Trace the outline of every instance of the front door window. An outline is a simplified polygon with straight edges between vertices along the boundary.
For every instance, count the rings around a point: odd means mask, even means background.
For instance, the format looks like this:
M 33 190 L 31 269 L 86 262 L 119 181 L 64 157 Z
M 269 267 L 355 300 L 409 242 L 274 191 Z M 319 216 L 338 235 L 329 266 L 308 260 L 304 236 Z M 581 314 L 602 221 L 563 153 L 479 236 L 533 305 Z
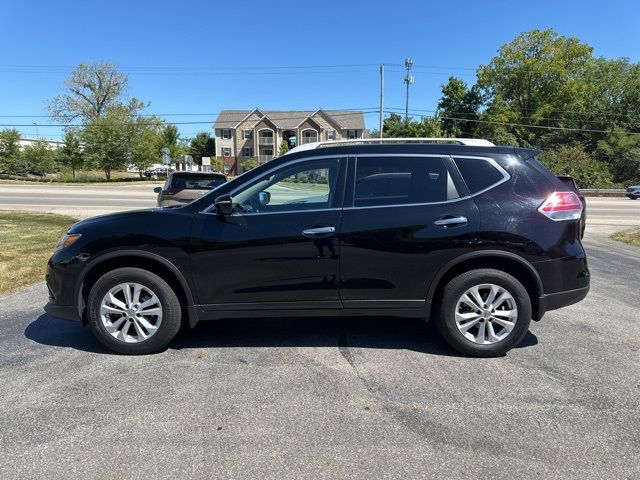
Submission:
M 233 196 L 234 210 L 238 213 L 262 213 L 313 210 L 330 208 L 335 194 L 338 172 L 339 161 L 334 159 L 303 162 L 285 167 L 273 173 L 268 174 Z

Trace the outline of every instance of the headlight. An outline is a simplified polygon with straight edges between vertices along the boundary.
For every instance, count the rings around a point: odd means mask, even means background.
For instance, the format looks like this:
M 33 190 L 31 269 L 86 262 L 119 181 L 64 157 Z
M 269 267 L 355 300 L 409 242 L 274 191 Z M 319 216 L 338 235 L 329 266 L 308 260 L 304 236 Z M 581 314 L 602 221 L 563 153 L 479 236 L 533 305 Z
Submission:
M 55 249 L 55 251 L 61 250 L 67 248 L 75 243 L 81 236 L 81 234 L 72 234 L 66 233 L 68 234 L 63 235 L 59 241 Z

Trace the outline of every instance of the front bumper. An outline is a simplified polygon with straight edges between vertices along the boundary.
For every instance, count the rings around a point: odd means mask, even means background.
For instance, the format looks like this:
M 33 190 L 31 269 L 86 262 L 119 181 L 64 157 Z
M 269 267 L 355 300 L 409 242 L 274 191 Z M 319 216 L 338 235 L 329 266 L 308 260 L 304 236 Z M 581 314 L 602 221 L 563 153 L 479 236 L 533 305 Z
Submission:
M 45 279 L 49 294 L 48 302 L 44 307 L 45 312 L 54 317 L 76 321 L 82 321 L 82 309 L 77 297 L 75 288 L 80 270 L 82 266 L 79 262 L 65 258 L 61 252 L 54 255 L 48 262 Z
M 44 307 L 45 312 L 49 315 L 58 318 L 75 321 L 81 322 L 82 320 L 77 308 L 73 306 L 56 305 L 50 301 Z

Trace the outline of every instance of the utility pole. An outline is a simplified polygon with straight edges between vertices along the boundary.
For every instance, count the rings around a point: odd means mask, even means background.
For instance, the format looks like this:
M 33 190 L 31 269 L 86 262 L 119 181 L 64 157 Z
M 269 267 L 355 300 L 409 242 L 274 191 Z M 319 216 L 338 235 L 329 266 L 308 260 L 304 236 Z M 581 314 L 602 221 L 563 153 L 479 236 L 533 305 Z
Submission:
M 404 83 L 406 84 L 406 92 L 405 115 L 405 122 L 408 123 L 409 119 L 409 113 L 408 115 L 409 107 L 409 86 L 414 82 L 414 78 L 411 74 L 411 70 L 412 68 L 413 62 L 411 58 L 407 58 L 405 61 L 405 66 L 407 73 L 404 79 Z
M 380 108 L 379 131 L 379 138 L 383 138 L 383 131 L 384 109 L 384 63 L 380 67 Z

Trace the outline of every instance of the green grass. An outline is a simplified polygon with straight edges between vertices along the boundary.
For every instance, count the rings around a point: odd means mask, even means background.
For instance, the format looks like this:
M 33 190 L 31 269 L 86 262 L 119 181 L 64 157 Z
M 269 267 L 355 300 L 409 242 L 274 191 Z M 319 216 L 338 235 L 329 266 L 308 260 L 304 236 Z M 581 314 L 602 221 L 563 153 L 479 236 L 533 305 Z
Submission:
M 614 233 L 610 238 L 614 240 L 622 242 L 639 247 L 640 247 L 640 229 L 636 228 L 637 229 L 632 229 Z
M 43 280 L 47 261 L 61 236 L 77 220 L 68 216 L 49 214 L 41 214 L 11 211 L 0 211 L 0 240 L 2 247 L 0 251 L 0 294 L 4 294 L 17 289 Z
M 158 182 L 158 180 L 149 179 L 145 177 L 141 179 L 138 173 L 127 172 L 123 171 L 112 171 L 110 181 L 105 178 L 104 172 L 98 171 L 89 171 L 81 170 L 76 172 L 75 181 L 70 170 L 66 169 L 58 173 L 48 174 L 42 177 L 33 175 L 25 175 L 27 176 L 4 174 L 0 174 L 0 183 L 12 183 L 17 182 L 22 183 L 26 182 L 31 183 L 78 183 L 82 184 L 95 183 L 109 184 L 114 183 L 118 184 L 136 182 Z

